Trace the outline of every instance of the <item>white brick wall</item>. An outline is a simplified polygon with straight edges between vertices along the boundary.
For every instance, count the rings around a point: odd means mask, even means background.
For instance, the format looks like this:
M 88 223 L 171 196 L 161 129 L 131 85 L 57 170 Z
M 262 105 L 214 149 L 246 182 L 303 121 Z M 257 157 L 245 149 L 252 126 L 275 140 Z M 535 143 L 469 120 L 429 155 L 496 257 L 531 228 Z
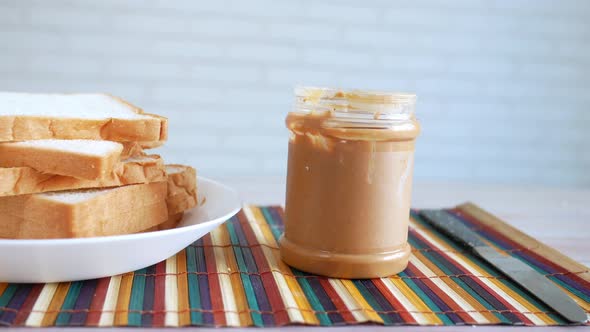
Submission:
M 0 89 L 35 91 L 105 91 L 120 95 L 150 111 L 170 117 L 170 142 L 159 151 L 171 162 L 191 163 L 209 176 L 283 174 L 285 170 L 287 137 L 283 119 L 291 106 L 293 85 L 303 84 L 416 91 L 419 95 L 417 114 L 424 127 L 417 149 L 416 179 L 460 180 L 464 181 L 534 183 L 569 186 L 590 186 L 590 92 L 590 0 L 416 0 L 412 1 L 374 0 L 275 1 L 267 0 L 176 1 L 120 0 L 0 0 Z

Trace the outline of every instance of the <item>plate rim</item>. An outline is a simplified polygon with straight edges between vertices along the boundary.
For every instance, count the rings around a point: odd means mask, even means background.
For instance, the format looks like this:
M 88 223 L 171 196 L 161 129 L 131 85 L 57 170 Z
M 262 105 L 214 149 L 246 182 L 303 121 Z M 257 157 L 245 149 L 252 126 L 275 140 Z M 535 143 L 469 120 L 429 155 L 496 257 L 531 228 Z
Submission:
M 242 209 L 243 203 L 237 191 L 226 185 L 206 177 L 201 176 L 197 176 L 197 189 L 200 182 L 207 182 L 218 187 L 222 187 L 225 191 L 230 192 L 236 200 L 237 207 L 232 208 L 230 212 L 207 221 L 193 225 L 169 229 L 143 233 L 124 234 L 94 237 L 74 238 L 42 239 L 0 239 L 0 247 L 15 246 L 37 246 L 60 245 L 74 245 L 96 243 L 144 239 L 161 236 L 168 234 L 180 233 L 201 227 L 206 224 L 224 222 L 234 216 Z M 194 208 L 185 212 L 195 209 Z

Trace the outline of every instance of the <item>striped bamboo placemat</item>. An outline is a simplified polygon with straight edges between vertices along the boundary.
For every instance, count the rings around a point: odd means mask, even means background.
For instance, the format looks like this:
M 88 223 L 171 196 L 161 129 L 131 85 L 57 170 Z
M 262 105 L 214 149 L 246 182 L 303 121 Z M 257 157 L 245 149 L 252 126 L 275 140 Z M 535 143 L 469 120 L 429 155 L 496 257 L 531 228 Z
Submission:
M 344 280 L 319 277 L 291 269 L 280 261 L 276 240 L 283 230 L 281 207 L 246 206 L 236 217 L 168 260 L 135 272 L 103 279 L 54 284 L 0 284 L 0 326 L 142 326 L 149 327 L 202 325 L 207 326 L 279 326 L 288 324 L 333 325 L 357 324 L 369 322 L 388 325 L 441 325 L 476 324 L 556 325 L 565 323 L 560 317 L 479 259 L 447 239 L 422 221 L 416 214 L 412 215 L 410 237 L 413 253 L 408 269 L 395 277 L 368 280 Z M 590 311 L 590 273 L 586 267 L 545 246 L 471 204 L 466 204 L 450 210 L 499 249 L 523 260 L 548 277 L 578 302 L 586 311 Z

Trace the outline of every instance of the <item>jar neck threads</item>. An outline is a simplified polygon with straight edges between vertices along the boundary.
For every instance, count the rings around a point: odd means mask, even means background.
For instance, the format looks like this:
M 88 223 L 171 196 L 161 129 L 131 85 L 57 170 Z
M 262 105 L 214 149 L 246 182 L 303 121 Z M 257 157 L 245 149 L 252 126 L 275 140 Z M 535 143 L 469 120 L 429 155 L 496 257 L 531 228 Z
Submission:
M 327 88 L 303 87 L 299 87 L 295 89 L 296 102 L 295 100 L 295 111 L 305 113 L 330 113 L 332 120 L 357 123 L 360 122 L 381 123 L 383 124 L 392 121 L 396 122 L 413 119 L 415 107 L 416 97 L 414 94 L 371 91 L 359 90 L 346 90 Z
M 287 116 L 286 125 L 294 134 L 307 132 L 346 140 L 367 141 L 413 141 L 419 133 L 420 127 L 414 115 L 416 96 L 412 94 L 353 90 L 348 91 L 337 89 L 305 87 L 295 88 L 296 101 L 294 111 Z

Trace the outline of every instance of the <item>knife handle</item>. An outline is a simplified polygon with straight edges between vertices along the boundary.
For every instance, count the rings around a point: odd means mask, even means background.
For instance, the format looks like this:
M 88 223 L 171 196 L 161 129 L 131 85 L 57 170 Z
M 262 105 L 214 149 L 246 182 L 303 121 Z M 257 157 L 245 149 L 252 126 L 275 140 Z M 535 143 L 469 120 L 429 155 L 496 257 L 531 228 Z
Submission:
M 420 210 L 420 216 L 424 217 L 425 221 L 447 235 L 473 248 L 478 247 L 486 247 L 488 246 L 477 233 L 466 226 L 457 218 L 444 210 Z

